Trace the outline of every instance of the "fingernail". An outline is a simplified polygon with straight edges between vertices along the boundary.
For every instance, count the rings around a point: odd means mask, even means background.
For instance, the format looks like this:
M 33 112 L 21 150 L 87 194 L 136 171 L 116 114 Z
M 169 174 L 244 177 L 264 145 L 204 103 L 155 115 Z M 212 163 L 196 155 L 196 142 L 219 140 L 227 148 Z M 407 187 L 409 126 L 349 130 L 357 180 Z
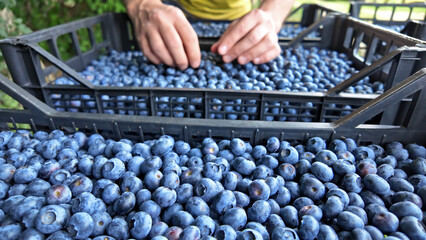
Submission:
M 232 57 L 228 55 L 226 55 L 223 57 L 223 61 L 227 63 L 232 61 Z
M 181 70 L 183 70 L 187 68 L 187 66 L 183 64 L 182 65 L 178 65 L 178 68 Z
M 240 64 L 243 65 L 247 63 L 247 58 L 244 56 L 240 56 L 239 59 Z
M 218 50 L 219 54 L 221 54 L 222 55 L 226 53 L 227 51 L 227 47 L 225 46 L 221 46 L 221 48 L 220 46 Z
M 260 62 L 260 58 L 255 58 L 253 61 L 254 64 L 259 64 Z
M 192 61 L 190 65 L 191 65 L 192 68 L 197 68 L 199 66 L 199 62 L 197 61 Z

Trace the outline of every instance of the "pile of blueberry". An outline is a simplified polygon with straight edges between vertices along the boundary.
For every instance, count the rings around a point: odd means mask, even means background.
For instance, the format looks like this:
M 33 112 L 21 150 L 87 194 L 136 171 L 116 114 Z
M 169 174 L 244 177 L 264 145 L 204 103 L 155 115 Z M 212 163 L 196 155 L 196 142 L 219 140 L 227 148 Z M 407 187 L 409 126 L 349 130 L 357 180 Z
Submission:
M 121 52 L 113 51 L 107 56 L 102 56 L 79 74 L 93 84 L 102 86 L 129 87 L 193 88 L 245 90 L 256 90 L 294 92 L 323 92 L 332 88 L 357 72 L 355 68 L 351 67 L 351 62 L 344 54 L 328 50 L 322 50 L 315 47 L 307 49 L 299 47 L 294 49 L 284 49 L 282 55 L 267 63 L 258 65 L 250 63 L 243 65 L 232 63 L 220 63 L 218 56 L 211 53 L 202 52 L 202 60 L 199 69 L 189 68 L 183 71 L 163 65 L 155 65 L 149 62 L 141 52 Z M 304 121 L 311 122 L 317 114 L 311 111 L 317 108 L 311 102 L 305 103 L 271 102 L 269 108 L 265 108 L 265 113 L 275 114 L 276 116 L 267 116 L 264 120 L 273 121 Z M 128 96 L 118 96 L 102 95 L 101 99 L 105 114 L 149 115 L 148 99 L 142 97 Z M 198 98 L 159 97 L 153 100 L 164 107 L 157 112 L 157 116 L 190 117 L 201 118 L 203 110 L 200 106 L 202 99 Z M 208 118 L 217 119 L 234 119 L 251 120 L 258 110 L 255 99 L 243 99 L 214 99 L 221 109 L 226 110 L 227 114 L 214 114 Z M 78 111 L 81 106 L 92 108 L 86 112 L 97 112 L 95 99 L 88 95 L 69 96 L 58 94 L 51 95 L 55 108 L 60 111 Z M 382 93 L 384 84 L 380 82 L 371 83 L 367 77 L 345 91 L 349 93 Z M 62 76 L 54 82 L 59 85 L 68 84 L 77 84 L 72 80 Z M 338 107 L 346 114 L 332 116 L 338 118 L 351 112 L 353 108 L 350 104 Z M 190 116 L 185 116 L 185 110 L 198 111 Z M 235 112 L 248 112 L 248 115 L 239 115 Z M 178 102 L 170 108 L 170 102 Z M 248 107 L 237 107 L 244 103 Z M 181 99 L 186 104 L 180 104 Z M 213 107 L 210 111 L 217 111 Z
M 157 65 L 150 63 L 140 51 L 124 52 L 111 51 L 109 55 L 100 57 L 99 60 L 95 60 L 79 74 L 95 85 L 106 86 L 160 87 L 165 88 L 199 88 L 218 89 L 284 91 L 301 92 L 311 92 L 326 91 L 358 72 L 352 65 L 352 63 L 345 54 L 336 51 L 320 49 L 316 47 L 306 49 L 301 46 L 297 48 L 284 49 L 282 54 L 270 62 L 258 65 L 250 63 L 243 65 L 236 63 L 220 63 L 220 58 L 213 53 L 202 51 L 200 67 L 196 69 L 188 68 L 182 71 L 162 64 Z M 378 82 L 374 84 L 369 83 L 368 77 L 361 81 L 354 87 L 350 87 L 345 91 L 353 93 L 381 93 L 384 84 Z M 56 80 L 55 84 L 74 84 L 73 80 L 62 77 Z
M 199 37 L 219 37 L 225 32 L 229 25 L 229 23 L 225 22 L 196 22 L 190 23 Z M 289 25 L 287 24 L 282 27 L 278 34 L 278 37 L 289 38 L 294 38 L 299 34 L 307 28 L 299 25 Z M 308 38 L 313 38 L 318 37 L 318 32 L 314 32 L 310 34 L 309 33 Z
M 0 133 L 0 239 L 92 239 L 96 240 L 127 239 L 272 239 L 330 240 L 337 239 L 426 239 L 425 216 L 422 208 L 426 200 L 426 148 L 416 144 L 403 145 L 394 141 L 382 147 L 378 145 L 358 146 L 353 139 L 334 140 L 329 143 L 318 137 L 312 137 L 304 144 L 281 141 L 272 136 L 264 145 L 253 146 L 238 138 L 216 142 L 211 138 L 205 138 L 198 146 L 191 146 L 186 142 L 164 135 L 157 139 L 136 143 L 126 139 L 116 141 L 104 138 L 98 134 L 87 136 L 80 131 L 67 136 L 60 130 L 31 133 L 22 130 L 15 133 L 6 131 Z

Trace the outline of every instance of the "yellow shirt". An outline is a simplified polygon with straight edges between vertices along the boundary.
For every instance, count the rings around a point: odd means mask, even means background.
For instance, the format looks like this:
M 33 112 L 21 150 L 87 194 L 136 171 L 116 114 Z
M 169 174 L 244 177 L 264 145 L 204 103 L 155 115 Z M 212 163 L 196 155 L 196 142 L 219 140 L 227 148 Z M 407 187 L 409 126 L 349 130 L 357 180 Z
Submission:
M 204 19 L 219 20 L 233 20 L 241 17 L 247 13 L 251 10 L 251 0 L 178 0 L 178 1 L 186 11 L 196 17 Z

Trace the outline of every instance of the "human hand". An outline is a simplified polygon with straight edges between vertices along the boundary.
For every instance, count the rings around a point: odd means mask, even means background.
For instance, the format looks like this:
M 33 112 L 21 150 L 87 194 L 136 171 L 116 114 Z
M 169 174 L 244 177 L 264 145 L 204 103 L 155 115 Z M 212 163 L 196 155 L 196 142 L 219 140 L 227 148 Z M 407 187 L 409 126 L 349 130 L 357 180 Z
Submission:
M 181 10 L 176 7 L 164 4 L 156 0 L 147 1 L 137 0 L 130 0 L 125 3 L 134 26 L 135 35 L 142 51 L 147 58 L 152 62 L 156 64 L 163 63 L 170 66 L 177 67 L 182 70 L 187 68 L 189 64 L 193 69 L 199 66 L 201 59 L 199 44 L 197 35 Z
M 260 9 L 255 9 L 250 12 L 241 18 L 232 22 L 216 44 L 212 46 L 211 51 L 216 52 L 223 56 L 223 61 L 227 63 L 237 59 L 238 63 L 243 65 L 251 61 L 255 64 L 259 64 L 267 62 L 273 59 L 279 55 L 281 51 L 278 41 L 277 33 L 281 27 L 281 23 L 277 23 L 274 17 L 270 12 Z

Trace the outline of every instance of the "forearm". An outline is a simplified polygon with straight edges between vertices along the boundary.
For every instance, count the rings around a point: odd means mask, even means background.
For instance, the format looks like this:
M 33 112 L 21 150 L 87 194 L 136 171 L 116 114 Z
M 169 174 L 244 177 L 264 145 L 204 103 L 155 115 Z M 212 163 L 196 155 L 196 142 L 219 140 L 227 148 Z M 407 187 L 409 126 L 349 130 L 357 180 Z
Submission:
M 291 10 L 293 4 L 295 0 L 263 0 L 259 8 L 267 12 L 271 13 L 272 16 L 274 20 L 277 33 L 281 28 L 282 24 L 289 14 Z

